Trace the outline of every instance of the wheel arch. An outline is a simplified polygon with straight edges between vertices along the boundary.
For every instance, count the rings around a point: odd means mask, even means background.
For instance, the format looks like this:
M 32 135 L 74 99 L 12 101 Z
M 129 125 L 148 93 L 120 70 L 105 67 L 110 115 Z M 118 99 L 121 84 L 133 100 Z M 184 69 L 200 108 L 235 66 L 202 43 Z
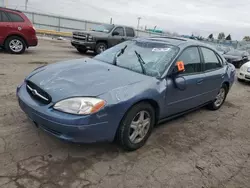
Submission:
M 107 46 L 108 48 L 108 41 L 106 40 L 100 39 L 96 41 L 96 44 L 101 43 L 105 43 Z
M 156 125 L 159 119 L 160 111 L 160 107 L 158 103 L 154 99 L 150 99 L 146 98 L 144 99 L 142 99 L 133 103 L 129 108 L 127 108 L 124 114 L 120 120 L 120 121 L 115 133 L 114 141 L 117 140 L 117 136 L 120 126 L 121 123 L 131 109 L 135 106 L 141 103 L 147 103 L 151 105 L 155 111 L 155 123 Z
M 26 48 L 29 47 L 27 41 L 22 35 L 18 34 L 10 34 L 9 37 L 8 35 L 4 41 L 4 47 L 6 45 L 6 41 L 11 37 L 15 37 L 15 36 L 20 38 L 25 42 L 25 46 Z
M 227 86 L 227 93 L 229 91 L 230 87 L 230 83 L 228 81 L 224 81 L 222 85 L 222 86 L 225 85 Z
M 132 108 L 137 105 L 141 103 L 147 103 L 149 104 L 154 108 L 155 112 L 155 123 L 157 123 L 159 119 L 160 111 L 160 107 L 158 103 L 153 99 L 146 98 L 144 99 L 139 100 L 134 103 L 127 109 L 122 118 L 123 119 Z

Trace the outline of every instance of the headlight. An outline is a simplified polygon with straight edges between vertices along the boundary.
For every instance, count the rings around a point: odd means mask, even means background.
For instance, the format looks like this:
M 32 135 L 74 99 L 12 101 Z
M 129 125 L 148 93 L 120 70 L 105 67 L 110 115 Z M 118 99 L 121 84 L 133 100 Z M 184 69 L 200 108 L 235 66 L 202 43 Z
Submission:
M 88 41 L 93 41 L 94 40 L 93 36 L 89 35 L 88 37 Z
M 106 103 L 104 100 L 96 98 L 84 97 L 73 97 L 75 98 L 71 98 L 60 101 L 56 103 L 53 107 L 55 109 L 64 112 L 72 114 L 80 114 L 84 115 L 96 113 L 104 107 Z

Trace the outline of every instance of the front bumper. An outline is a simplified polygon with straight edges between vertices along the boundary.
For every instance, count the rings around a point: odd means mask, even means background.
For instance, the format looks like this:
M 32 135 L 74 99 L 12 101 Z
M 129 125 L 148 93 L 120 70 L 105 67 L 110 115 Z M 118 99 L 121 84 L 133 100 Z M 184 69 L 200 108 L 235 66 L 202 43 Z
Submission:
M 238 79 L 249 81 L 250 81 L 250 72 L 239 71 L 238 76 L 237 74 Z
M 90 42 L 84 41 L 73 39 L 71 41 L 71 45 L 75 47 L 76 48 L 81 48 L 89 50 L 95 50 L 96 44 L 96 42 Z
M 72 142 L 83 143 L 89 143 L 109 141 L 109 142 L 113 141 L 116 130 L 114 130 L 110 127 L 110 123 L 108 119 L 108 116 L 103 116 L 103 118 L 97 115 L 87 116 L 81 116 L 68 114 L 61 112 L 56 111 L 51 108 L 51 104 L 47 105 L 41 105 L 30 96 L 26 89 L 26 85 L 25 82 L 22 86 L 17 89 L 17 96 L 19 104 L 21 108 L 26 114 L 38 127 L 51 134 L 61 139 Z

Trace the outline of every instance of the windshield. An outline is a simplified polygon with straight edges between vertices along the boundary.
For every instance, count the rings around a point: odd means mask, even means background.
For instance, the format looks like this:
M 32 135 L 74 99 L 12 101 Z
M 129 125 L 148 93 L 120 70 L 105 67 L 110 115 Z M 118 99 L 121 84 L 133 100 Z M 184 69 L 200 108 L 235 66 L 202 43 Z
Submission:
M 110 25 L 106 24 L 108 25 L 102 25 L 94 26 L 94 29 L 93 27 L 92 31 L 103 32 L 109 33 L 114 27 L 114 25 Z
M 113 64 L 114 57 L 121 49 L 127 46 L 123 54 L 117 57 L 117 66 L 119 66 L 139 73 L 143 73 L 143 70 L 141 66 L 140 61 L 138 58 L 139 53 L 145 63 L 143 66 L 145 74 L 150 76 L 157 77 L 157 78 L 161 76 L 169 65 L 178 52 L 180 48 L 168 44 L 147 40 L 133 40 L 131 41 L 127 41 L 113 47 L 94 57 L 94 59 L 108 63 Z

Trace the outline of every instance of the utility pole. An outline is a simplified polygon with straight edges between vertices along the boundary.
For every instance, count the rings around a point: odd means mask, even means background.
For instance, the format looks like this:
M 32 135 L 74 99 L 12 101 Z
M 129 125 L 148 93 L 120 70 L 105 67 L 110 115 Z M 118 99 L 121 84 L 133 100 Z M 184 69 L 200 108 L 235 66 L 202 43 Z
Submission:
M 28 0 L 25 0 L 25 10 L 27 11 Z
M 139 28 L 141 17 L 136 18 L 138 19 L 137 32 L 137 37 L 139 33 Z
M 112 24 L 112 17 L 110 20 L 110 24 Z
M 8 0 L 4 0 L 4 5 L 6 9 L 8 6 Z

